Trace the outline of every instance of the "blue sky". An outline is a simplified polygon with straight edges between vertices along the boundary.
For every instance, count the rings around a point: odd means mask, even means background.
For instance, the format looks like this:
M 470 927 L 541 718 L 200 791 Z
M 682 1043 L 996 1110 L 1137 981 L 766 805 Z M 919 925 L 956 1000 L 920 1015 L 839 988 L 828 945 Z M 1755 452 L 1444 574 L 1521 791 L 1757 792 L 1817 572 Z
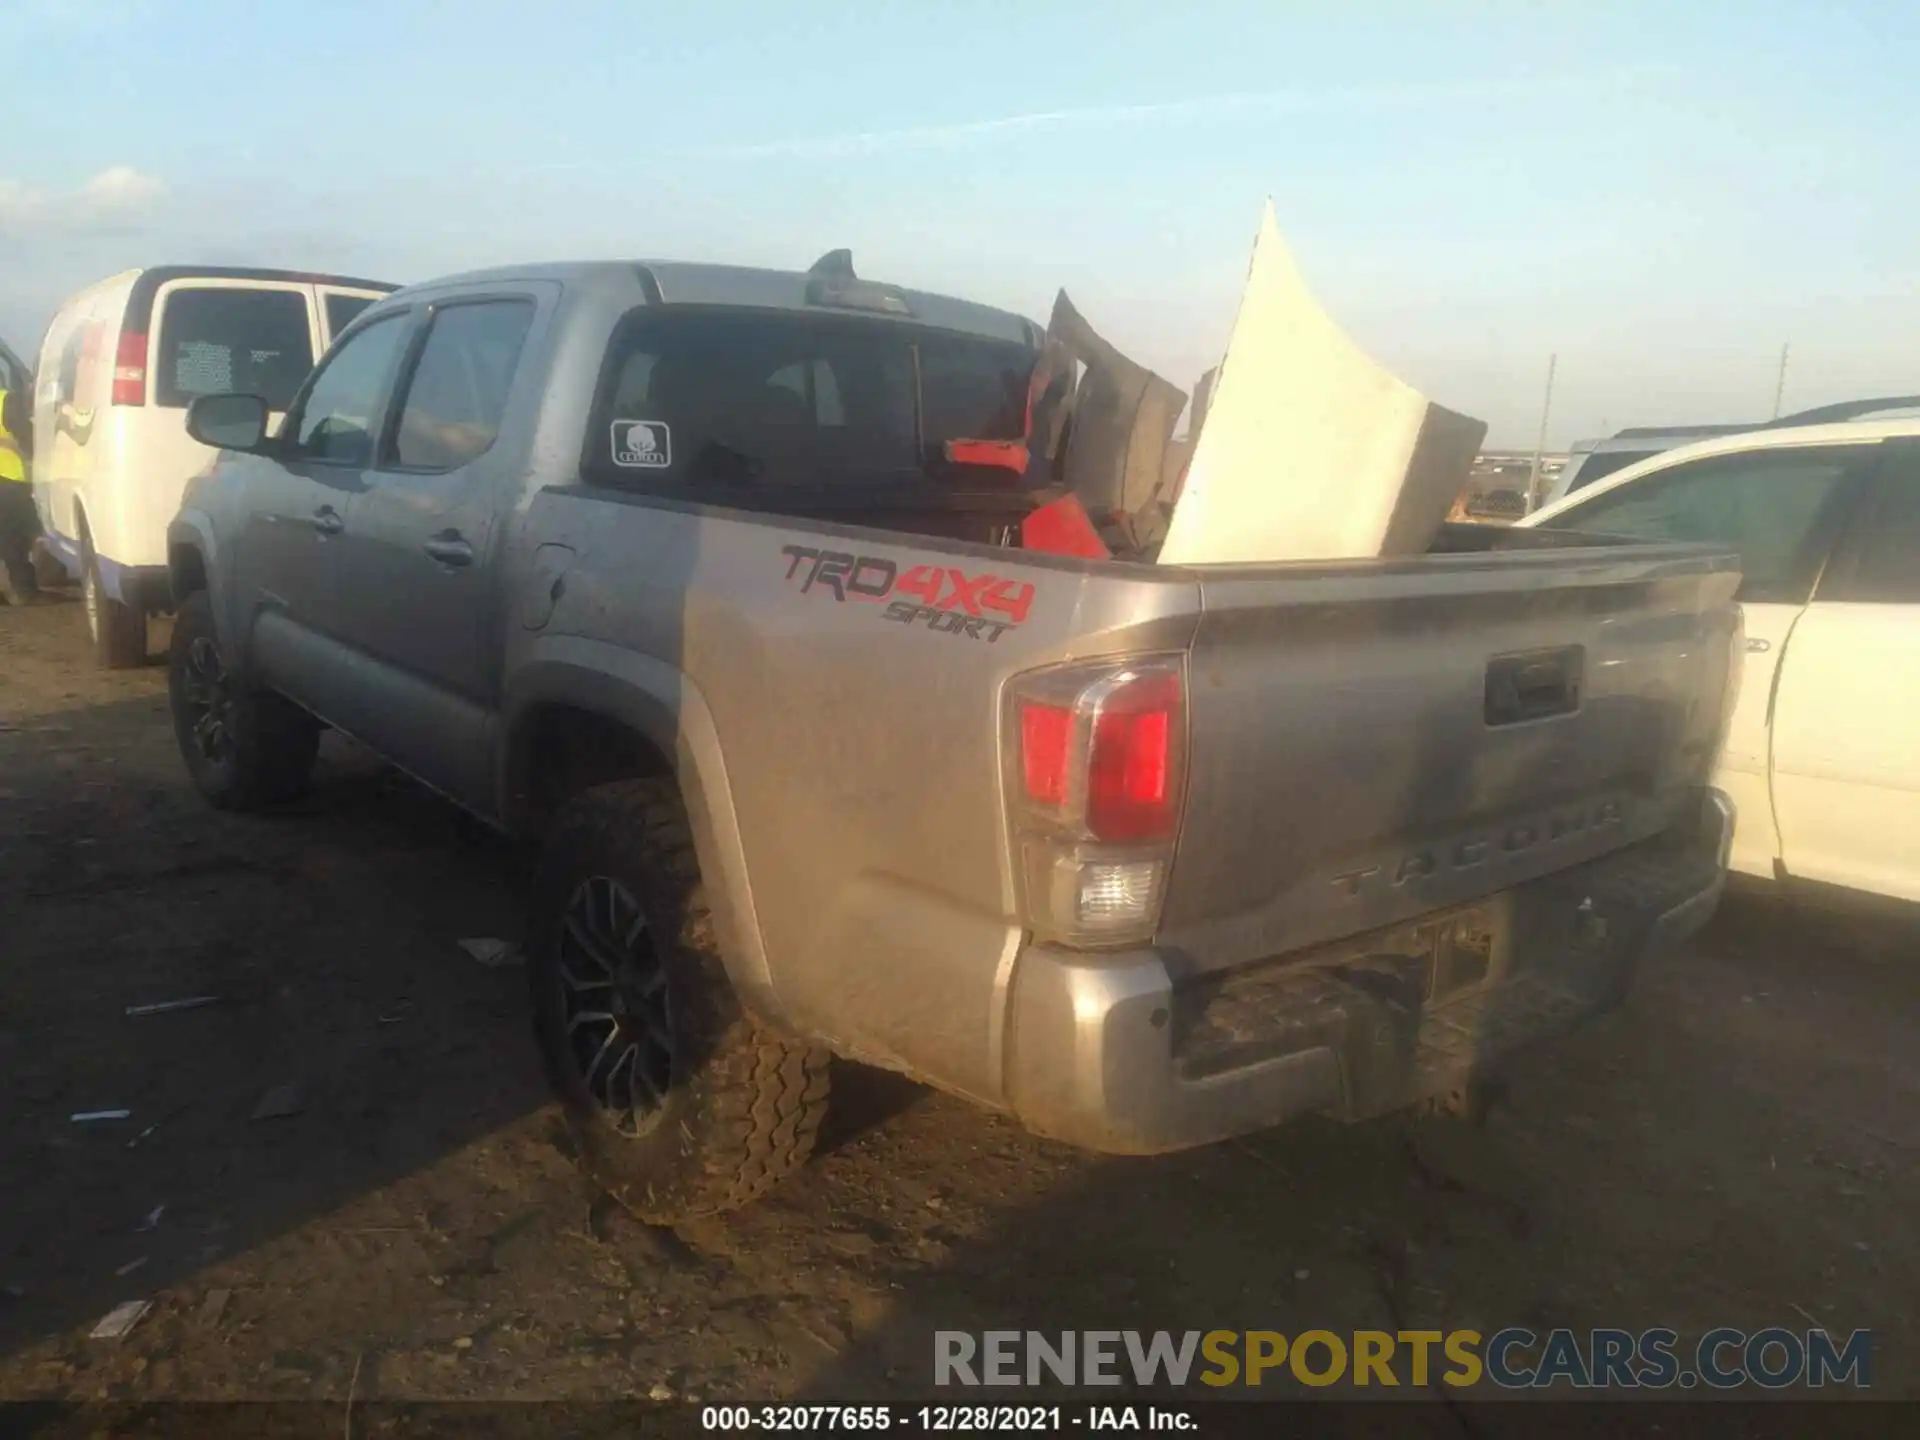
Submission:
M 1184 387 L 1219 356 L 1266 196 L 1320 299 L 1371 351 L 1435 399 L 1489 420 L 1492 443 L 1531 444 L 1548 354 L 1559 354 L 1553 441 L 1634 423 L 1765 416 L 1782 340 L 1792 341 L 1787 408 L 1861 394 L 1920 392 L 1920 198 L 1910 148 L 1920 129 L 1920 8 L 1909 1 L 1773 3 L 1474 0 L 1140 4 L 1127 0 L 619 3 L 582 0 L 272 4 L 215 0 L 0 0 L 11 132 L 0 151 L 0 333 L 28 351 L 62 294 L 126 265 L 201 260 L 335 269 L 403 281 L 476 265 L 539 258 L 659 255 L 793 266 L 848 244 L 862 273 L 1045 314 L 1060 285 L 1112 340 Z

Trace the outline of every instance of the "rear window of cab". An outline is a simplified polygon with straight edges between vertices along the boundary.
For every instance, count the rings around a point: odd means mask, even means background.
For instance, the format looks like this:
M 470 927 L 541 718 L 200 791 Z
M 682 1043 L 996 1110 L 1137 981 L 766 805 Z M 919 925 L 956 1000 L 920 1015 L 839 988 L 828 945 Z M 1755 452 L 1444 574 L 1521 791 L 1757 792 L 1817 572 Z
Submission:
M 1015 439 L 1024 429 L 1026 391 L 1036 352 L 1016 344 L 854 317 L 800 313 L 647 308 L 630 313 L 617 328 L 605 359 L 582 474 L 592 483 L 656 490 L 724 503 L 728 494 L 759 487 L 848 488 L 941 482 L 945 440 L 960 438 Z

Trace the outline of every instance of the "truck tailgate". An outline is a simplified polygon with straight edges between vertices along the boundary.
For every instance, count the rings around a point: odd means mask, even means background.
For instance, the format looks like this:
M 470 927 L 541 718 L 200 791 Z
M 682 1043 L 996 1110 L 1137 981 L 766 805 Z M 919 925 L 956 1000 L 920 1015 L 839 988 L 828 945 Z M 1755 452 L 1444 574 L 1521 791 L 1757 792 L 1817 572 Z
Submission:
M 1185 816 L 1158 939 L 1204 972 L 1238 966 L 1457 905 L 1601 855 L 1662 831 L 1692 802 L 1713 768 L 1738 640 L 1738 560 L 1691 547 L 1642 547 L 1582 554 L 1562 549 L 1358 562 L 1352 565 L 1200 567 L 1203 612 L 1191 654 L 1189 776 Z

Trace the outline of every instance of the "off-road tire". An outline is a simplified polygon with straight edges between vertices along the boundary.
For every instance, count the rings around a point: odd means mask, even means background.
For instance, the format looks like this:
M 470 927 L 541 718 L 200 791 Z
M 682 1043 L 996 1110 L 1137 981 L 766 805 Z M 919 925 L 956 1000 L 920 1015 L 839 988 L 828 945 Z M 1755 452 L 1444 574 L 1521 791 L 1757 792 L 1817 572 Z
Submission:
M 143 611 L 107 596 L 101 582 L 98 558 L 88 543 L 83 552 L 82 599 L 91 644 L 97 664 L 106 669 L 128 669 L 143 666 L 147 660 L 147 620 Z
M 309 714 L 277 694 L 244 686 L 229 668 L 224 670 L 231 688 L 227 713 L 231 747 L 222 758 L 209 758 L 195 735 L 197 716 L 191 692 L 190 674 L 196 642 L 210 642 L 225 668 L 206 591 L 190 595 L 177 611 L 169 651 L 169 701 L 175 736 L 194 787 L 216 808 L 237 811 L 261 809 L 293 799 L 307 790 L 317 755 L 320 726 Z
M 593 1181 L 645 1223 L 668 1224 L 738 1208 L 761 1195 L 810 1156 L 829 1097 L 829 1057 L 824 1050 L 772 1032 L 742 1008 L 726 976 L 683 802 L 670 779 L 614 782 L 587 790 L 566 804 L 556 819 L 535 880 L 532 930 L 527 965 L 537 1040 L 551 1082 L 563 1103 L 577 1162 Z M 649 1129 L 627 1135 L 588 1087 L 569 1042 L 561 955 L 568 906 L 597 877 L 614 881 L 637 903 L 653 943 L 649 955 L 664 976 L 671 1047 L 670 1077 Z

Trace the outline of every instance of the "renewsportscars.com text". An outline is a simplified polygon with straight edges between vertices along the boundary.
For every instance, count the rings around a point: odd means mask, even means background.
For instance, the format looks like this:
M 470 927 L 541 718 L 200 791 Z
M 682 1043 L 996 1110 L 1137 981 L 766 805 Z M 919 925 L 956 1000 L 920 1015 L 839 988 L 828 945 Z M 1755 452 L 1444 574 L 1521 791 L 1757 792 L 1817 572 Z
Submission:
M 1307 1385 L 1497 1387 L 1511 1389 L 1737 1388 L 1749 1384 L 1768 1389 L 1871 1385 L 1872 1334 L 1858 1329 L 1840 1340 L 1822 1329 L 1711 1330 L 1688 1344 L 1672 1329 L 1537 1332 L 1512 1326 L 1485 1336 L 1475 1330 L 1305 1331 L 1290 1336 L 1276 1331 L 937 1331 L 934 1337 L 934 1384 L 941 1386 L 1164 1386 L 1257 1387 L 1265 1383 Z

